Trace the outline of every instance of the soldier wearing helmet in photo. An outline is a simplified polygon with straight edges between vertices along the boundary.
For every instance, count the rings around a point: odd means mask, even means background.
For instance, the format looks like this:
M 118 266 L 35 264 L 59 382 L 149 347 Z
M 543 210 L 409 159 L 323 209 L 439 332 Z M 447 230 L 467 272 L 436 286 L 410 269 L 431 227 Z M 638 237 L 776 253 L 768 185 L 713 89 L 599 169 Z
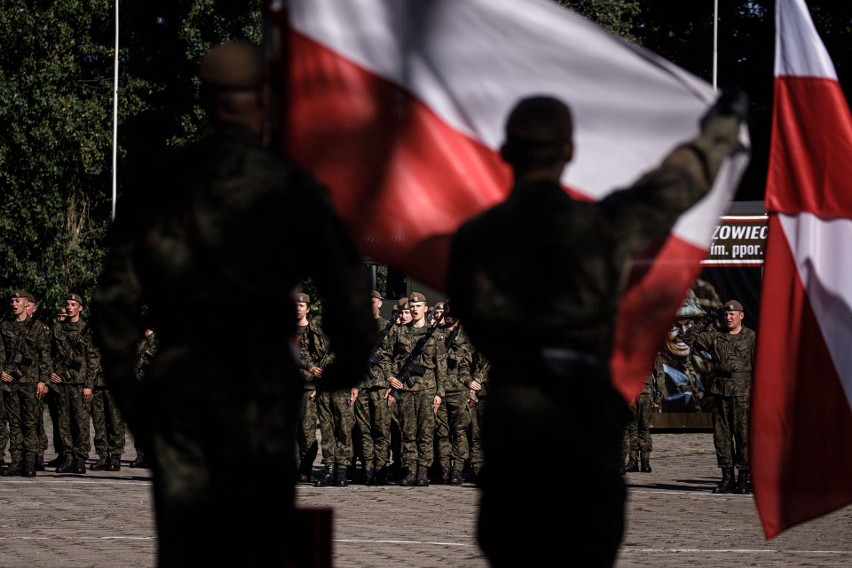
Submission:
M 701 353 L 683 340 L 683 334 L 699 323 L 699 319 L 708 315 L 698 304 L 693 290 L 688 290 L 687 295 L 676 314 L 676 319 L 673 323 L 655 363 L 655 370 L 662 373 L 665 377 L 663 397 L 661 408 L 661 412 L 699 412 L 709 410 L 708 382 L 712 375 L 712 364 Z

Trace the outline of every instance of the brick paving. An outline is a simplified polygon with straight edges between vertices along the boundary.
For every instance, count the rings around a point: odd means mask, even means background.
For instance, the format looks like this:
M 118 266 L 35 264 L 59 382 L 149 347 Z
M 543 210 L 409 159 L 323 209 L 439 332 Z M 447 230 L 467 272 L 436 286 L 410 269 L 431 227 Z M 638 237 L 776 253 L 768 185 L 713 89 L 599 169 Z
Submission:
M 791 529 L 770 541 L 765 541 L 751 495 L 712 495 L 719 478 L 710 433 L 654 433 L 653 473 L 627 473 L 629 487 L 627 529 L 616 567 L 714 567 L 721 566 L 796 567 L 852 567 L 852 506 Z M 0 477 L 0 567 L 155 567 L 156 534 L 151 508 L 150 471 L 125 467 L 134 454 L 131 442 L 120 472 L 91 472 L 81 475 L 40 472 L 36 478 Z M 298 506 L 330 509 L 333 517 L 332 555 L 335 568 L 401 566 L 412 568 L 451 567 L 479 568 L 488 566 L 475 543 L 476 510 L 479 494 L 476 486 L 380 487 L 315 488 L 307 483 L 298 485 Z

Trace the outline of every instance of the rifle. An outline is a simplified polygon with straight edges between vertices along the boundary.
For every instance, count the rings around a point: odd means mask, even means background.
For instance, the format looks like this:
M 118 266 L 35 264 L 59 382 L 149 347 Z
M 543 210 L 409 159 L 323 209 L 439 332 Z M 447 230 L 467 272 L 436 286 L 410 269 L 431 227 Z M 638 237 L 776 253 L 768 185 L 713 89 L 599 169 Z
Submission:
M 60 362 L 54 366 L 54 372 L 59 373 L 58 371 L 63 365 L 66 370 L 70 369 L 74 371 L 80 371 L 82 368 L 82 363 L 73 358 L 73 354 L 79 354 L 82 349 L 82 341 L 89 327 L 89 321 L 87 320 L 77 336 L 72 340 L 68 342 L 71 353 L 64 349 L 62 342 L 56 340 L 57 353 L 62 356 Z
M 414 376 L 424 376 L 426 369 L 415 361 L 425 347 L 426 343 L 438 328 L 443 319 L 436 319 L 429 327 L 426 332 L 417 342 L 400 369 L 397 375 L 397 379 L 402 382 L 409 388 L 414 386 Z M 390 394 L 399 402 L 399 396 L 396 389 L 392 389 Z

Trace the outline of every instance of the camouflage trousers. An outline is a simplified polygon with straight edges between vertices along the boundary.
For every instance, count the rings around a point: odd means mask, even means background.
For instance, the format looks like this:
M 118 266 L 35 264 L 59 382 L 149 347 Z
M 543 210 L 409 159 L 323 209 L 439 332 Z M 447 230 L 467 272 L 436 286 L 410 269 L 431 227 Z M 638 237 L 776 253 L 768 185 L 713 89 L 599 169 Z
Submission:
M 296 464 L 307 464 L 308 469 L 311 463 L 312 465 L 318 453 L 317 430 L 317 414 L 316 391 L 312 390 L 305 390 L 301 397 L 297 422 L 296 445 Z
M 34 456 L 40 452 L 37 433 L 38 413 L 38 398 L 36 392 L 36 385 L 28 383 L 23 384 L 13 383 L 8 391 L 3 391 L 4 404 L 9 430 L 9 450 L 12 461 L 19 461 L 24 459 L 29 455 Z
M 364 467 L 372 467 L 377 471 L 386 466 L 389 459 L 390 437 L 391 411 L 385 398 L 386 388 L 375 388 L 367 390 L 361 390 L 354 406 L 354 415 L 361 447 Z
M 73 452 L 76 456 L 87 458 L 91 450 L 90 432 L 90 412 L 89 405 L 83 401 L 83 385 L 71 385 L 59 383 L 58 425 L 63 453 L 67 454 Z
M 622 464 L 628 458 L 635 461 L 640 459 L 649 459 L 653 447 L 650 427 L 652 416 L 652 396 L 648 394 L 640 394 L 634 404 L 629 407 L 630 415 L 630 421 L 626 427 L 622 450 Z
M 49 443 L 45 426 L 45 406 L 47 410 L 53 426 L 52 431 L 52 442 L 54 451 L 58 455 L 62 454 L 62 444 L 58 426 L 59 387 L 51 383 L 48 385 L 49 389 L 48 394 L 43 398 L 38 407 L 39 419 L 38 417 L 37 433 L 39 445 L 42 453 L 47 451 Z
M 447 392 L 442 400 L 435 417 L 435 429 L 434 433 L 436 450 L 436 456 L 442 468 L 449 468 L 454 463 L 457 470 L 461 471 L 469 455 L 468 430 L 470 423 L 470 411 L 467 404 L 468 396 L 468 390 Z
M 400 422 L 402 453 L 402 467 L 415 471 L 418 466 L 429 468 L 433 464 L 434 448 L 433 443 L 435 423 L 435 414 L 432 409 L 435 395 L 434 390 L 425 390 L 423 391 L 399 391 L 400 401 Z
M 126 439 L 125 432 L 125 422 L 109 389 L 97 386 L 93 391 L 93 396 L 91 400 L 91 418 L 94 431 L 94 451 L 99 455 L 109 454 L 114 457 L 123 454 Z
M 484 454 L 482 440 L 482 418 L 486 404 L 486 397 L 481 397 L 476 401 L 469 399 L 467 403 L 470 411 L 470 466 L 471 470 L 475 475 L 478 474 L 484 462 Z
M 317 391 L 317 415 L 321 438 L 320 443 L 323 464 L 330 465 L 347 466 L 351 465 L 353 456 L 352 435 L 355 419 L 353 409 L 349 402 L 349 388 L 331 391 Z
M 713 439 L 716 452 L 717 464 L 720 468 L 736 467 L 739 471 L 749 471 L 748 446 L 748 428 L 750 393 L 738 396 L 723 396 L 715 393 L 712 415 L 713 419 Z

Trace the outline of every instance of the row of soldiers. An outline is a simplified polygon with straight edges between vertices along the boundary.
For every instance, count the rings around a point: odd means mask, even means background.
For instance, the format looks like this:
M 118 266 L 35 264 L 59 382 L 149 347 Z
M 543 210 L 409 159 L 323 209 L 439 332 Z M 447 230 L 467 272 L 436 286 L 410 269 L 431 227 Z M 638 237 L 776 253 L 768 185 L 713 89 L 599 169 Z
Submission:
M 313 482 L 315 486 L 346 486 L 350 478 L 369 485 L 382 485 L 394 482 L 409 486 L 427 486 L 434 481 L 455 485 L 463 484 L 465 473 L 473 480 L 482 468 L 481 419 L 487 387 L 488 361 L 473 348 L 458 319 L 454 317 L 450 300 L 436 303 L 431 310 L 423 293 L 414 292 L 398 301 L 389 320 L 381 316 L 382 296 L 373 289 L 371 300 L 377 337 L 363 377 L 353 389 L 323 385 L 322 370 L 335 359 L 319 317 L 311 317 L 311 297 L 301 292 L 296 297 L 297 338 L 300 368 L 305 379 L 297 438 L 298 482 Z M 312 467 L 320 445 L 324 469 L 316 480 L 312 480 Z M 318 423 L 320 432 L 319 445 L 316 434 Z
M 101 368 L 99 351 L 94 344 L 89 324 L 83 316 L 84 300 L 78 293 L 67 293 L 64 304 L 49 323 L 36 317 L 37 303 L 32 293 L 16 289 L 9 295 L 9 312 L 0 323 L 0 385 L 2 389 L 2 403 L 0 407 L 0 467 L 4 467 L 7 445 L 11 460 L 2 472 L 3 476 L 35 477 L 37 472 L 54 466 L 57 473 L 86 473 L 87 461 L 92 448 L 92 428 L 94 432 L 94 448 L 99 458 L 92 469 L 111 471 L 119 471 L 126 438 L 125 423 L 105 382 Z M 57 455 L 53 461 L 45 462 L 48 439 L 45 427 L 45 408 L 49 414 L 53 427 L 52 445 Z M 143 455 L 138 452 L 130 467 L 148 467 Z

